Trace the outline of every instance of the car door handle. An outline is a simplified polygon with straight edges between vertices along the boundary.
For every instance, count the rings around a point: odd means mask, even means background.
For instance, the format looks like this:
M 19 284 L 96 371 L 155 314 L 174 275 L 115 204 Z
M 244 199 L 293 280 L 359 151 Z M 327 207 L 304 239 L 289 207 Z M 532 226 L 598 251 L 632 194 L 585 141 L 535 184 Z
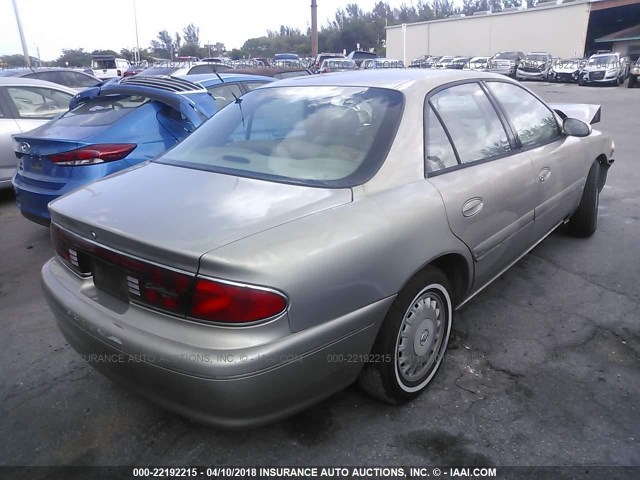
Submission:
M 539 171 L 539 181 L 542 182 L 546 181 L 551 175 L 551 170 L 549 167 L 545 167 Z
M 470 199 L 465 202 L 462 208 L 462 213 L 464 217 L 471 217 L 477 214 L 482 210 L 483 206 L 483 202 L 482 198 L 477 197 Z

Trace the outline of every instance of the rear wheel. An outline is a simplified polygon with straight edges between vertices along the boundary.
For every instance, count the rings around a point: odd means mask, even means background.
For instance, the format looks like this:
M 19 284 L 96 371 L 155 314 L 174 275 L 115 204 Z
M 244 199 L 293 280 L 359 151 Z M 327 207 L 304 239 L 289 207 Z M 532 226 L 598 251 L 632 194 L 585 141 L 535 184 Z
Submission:
M 580 203 L 577 209 L 571 217 L 568 226 L 569 233 L 578 237 L 590 237 L 597 230 L 597 217 L 599 202 L 599 181 L 600 165 L 596 160 L 590 169 Z
M 448 279 L 441 271 L 433 267 L 428 267 L 412 279 L 403 289 L 394 302 L 387 315 L 374 344 L 371 357 L 372 361 L 366 364 L 359 377 L 359 384 L 368 393 L 376 398 L 389 403 L 400 404 L 417 397 L 433 379 L 441 364 L 446 350 L 451 330 L 453 309 Z

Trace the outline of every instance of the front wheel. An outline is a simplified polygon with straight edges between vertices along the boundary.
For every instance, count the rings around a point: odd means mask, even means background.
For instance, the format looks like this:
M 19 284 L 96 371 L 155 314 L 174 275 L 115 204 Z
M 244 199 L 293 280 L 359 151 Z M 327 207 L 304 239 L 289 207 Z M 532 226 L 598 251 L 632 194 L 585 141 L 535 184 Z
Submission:
M 629 78 L 627 86 L 628 88 L 632 88 L 635 84 L 637 80 L 635 76 L 629 76 Z
M 598 161 L 595 161 L 590 169 L 579 206 L 571 217 L 568 225 L 570 234 L 579 237 L 591 237 L 597 228 L 597 218 L 599 202 L 599 187 L 600 165 Z
M 436 267 L 428 267 L 412 279 L 398 295 L 386 317 L 374 344 L 371 357 L 373 361 L 366 364 L 359 377 L 359 385 L 373 397 L 392 404 L 402 404 L 416 397 L 425 389 L 435 376 L 442 362 L 450 336 L 452 322 L 453 308 L 448 278 Z

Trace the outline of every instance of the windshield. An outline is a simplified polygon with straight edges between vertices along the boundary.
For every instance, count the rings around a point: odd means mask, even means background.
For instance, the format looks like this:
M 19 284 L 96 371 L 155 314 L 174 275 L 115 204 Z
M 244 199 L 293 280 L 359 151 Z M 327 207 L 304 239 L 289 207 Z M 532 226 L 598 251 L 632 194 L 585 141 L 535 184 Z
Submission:
M 537 61 L 546 61 L 547 59 L 547 55 L 541 54 L 529 54 L 524 59 L 526 60 L 539 62 Z
M 601 56 L 591 57 L 588 62 L 588 65 L 593 66 L 604 66 L 610 64 L 617 64 L 618 60 L 615 55 L 605 55 Z
M 174 165 L 241 176 L 308 185 L 342 188 L 356 185 L 368 180 L 380 167 L 392 142 L 402 111 L 403 95 L 397 91 L 375 88 L 324 86 L 303 87 L 268 87 L 252 91 L 223 109 L 188 138 L 156 161 Z

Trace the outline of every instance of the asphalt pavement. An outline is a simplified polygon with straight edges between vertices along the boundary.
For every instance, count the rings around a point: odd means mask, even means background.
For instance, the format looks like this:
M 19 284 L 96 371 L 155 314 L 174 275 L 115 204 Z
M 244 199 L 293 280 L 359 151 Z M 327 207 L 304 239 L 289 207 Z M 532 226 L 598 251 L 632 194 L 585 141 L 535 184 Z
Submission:
M 0 192 L 0 327 L 0 465 L 313 465 L 640 465 L 640 89 L 526 83 L 548 102 L 597 103 L 603 105 L 602 122 L 595 127 L 611 135 L 616 142 L 615 162 L 601 196 L 598 232 L 590 239 L 575 239 L 557 231 L 456 314 L 448 357 L 429 389 L 418 399 L 399 408 L 369 398 L 354 385 L 295 417 L 255 430 L 231 432 L 203 426 L 166 411 L 116 385 L 86 364 L 65 342 L 44 299 L 39 280 L 40 266 L 53 255 L 47 230 L 19 216 L 11 191 Z

